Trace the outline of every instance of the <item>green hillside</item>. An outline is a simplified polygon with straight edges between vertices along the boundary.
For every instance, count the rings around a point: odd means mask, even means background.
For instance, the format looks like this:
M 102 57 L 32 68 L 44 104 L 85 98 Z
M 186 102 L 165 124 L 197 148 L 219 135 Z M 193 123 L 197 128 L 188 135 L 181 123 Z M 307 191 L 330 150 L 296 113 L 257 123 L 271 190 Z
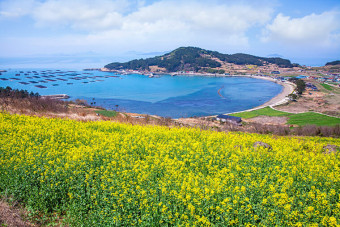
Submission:
M 113 70 L 125 69 L 140 70 L 149 70 L 149 66 L 157 66 L 165 69 L 169 72 L 184 71 L 194 71 L 196 72 L 205 68 L 216 68 L 221 66 L 221 62 L 228 63 L 233 63 L 239 65 L 243 65 L 247 64 L 261 66 L 265 64 L 270 63 L 275 64 L 281 67 L 291 67 L 293 66 L 290 61 L 285 59 L 279 58 L 269 58 L 259 57 L 251 55 L 239 53 L 230 55 L 228 54 L 223 54 L 216 51 L 205 50 L 200 48 L 194 47 L 181 47 L 173 51 L 164 55 L 151 58 L 134 60 L 128 62 L 122 63 L 117 62 L 111 63 L 104 67 Z

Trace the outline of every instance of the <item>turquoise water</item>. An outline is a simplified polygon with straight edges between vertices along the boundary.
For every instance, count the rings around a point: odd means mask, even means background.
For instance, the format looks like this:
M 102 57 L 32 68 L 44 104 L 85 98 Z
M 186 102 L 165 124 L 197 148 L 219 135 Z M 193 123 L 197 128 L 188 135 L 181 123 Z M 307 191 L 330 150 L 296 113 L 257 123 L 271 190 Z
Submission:
M 70 96 L 72 100 L 78 99 L 84 99 L 91 103 L 110 109 L 117 109 L 121 111 L 131 112 L 145 114 L 150 114 L 173 118 L 199 116 L 205 116 L 244 110 L 258 106 L 268 101 L 282 91 L 282 86 L 272 82 L 253 78 L 241 77 L 213 77 L 191 76 L 175 76 L 165 75 L 158 78 L 150 78 L 146 76 L 137 74 L 127 75 L 117 75 L 112 73 L 96 71 L 79 71 L 27 69 L 18 69 L 0 73 L 0 87 L 11 86 L 9 87 L 37 92 L 42 95 L 59 94 L 66 94 Z

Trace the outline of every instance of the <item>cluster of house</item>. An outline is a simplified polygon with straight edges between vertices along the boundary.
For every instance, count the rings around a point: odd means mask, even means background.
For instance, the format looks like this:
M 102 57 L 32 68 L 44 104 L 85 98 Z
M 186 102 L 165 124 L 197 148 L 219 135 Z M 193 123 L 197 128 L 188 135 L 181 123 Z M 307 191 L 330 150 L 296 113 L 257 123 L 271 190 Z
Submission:
M 308 78 L 316 80 L 322 83 L 335 83 L 339 85 L 340 88 L 340 74 L 328 74 L 330 75 L 325 75 L 321 77 L 311 76 Z
M 282 81 L 283 82 L 288 80 L 292 78 L 291 76 L 278 76 L 280 77 L 276 77 L 276 79 Z M 297 79 L 307 79 L 310 77 L 306 76 L 300 75 L 295 77 Z
M 313 84 L 309 82 L 306 83 L 306 88 L 311 90 L 314 91 L 318 91 L 318 88 Z
M 339 86 L 340 88 L 340 74 L 330 74 L 332 75 L 314 76 L 308 76 L 300 75 L 295 77 L 295 78 L 300 79 L 309 79 L 314 80 L 320 83 L 331 83 Z M 288 80 L 292 77 L 278 76 L 280 77 L 276 77 L 276 79 L 281 81 L 283 82 Z M 316 88 L 315 86 L 310 83 L 308 84 L 310 85 L 307 85 L 308 83 L 305 85 L 313 90 Z

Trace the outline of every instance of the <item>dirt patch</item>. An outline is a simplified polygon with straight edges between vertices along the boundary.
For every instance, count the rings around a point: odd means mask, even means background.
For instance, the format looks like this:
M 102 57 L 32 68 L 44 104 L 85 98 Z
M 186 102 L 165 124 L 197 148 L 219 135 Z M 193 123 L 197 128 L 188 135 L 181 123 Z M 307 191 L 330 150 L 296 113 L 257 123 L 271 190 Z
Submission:
M 340 117 L 340 89 L 335 87 L 332 91 L 328 91 L 321 86 L 321 85 L 314 82 L 320 91 L 316 91 L 306 90 L 300 98 L 298 98 L 297 102 L 291 102 L 287 104 L 275 107 L 275 109 L 292 113 L 300 113 L 310 111 L 319 112 L 333 116 Z
M 166 72 L 167 71 L 166 68 L 164 68 L 156 66 L 149 66 L 151 72 Z
M 25 215 L 23 210 L 19 208 L 11 206 L 7 203 L 3 201 L 0 200 L 0 226 L 15 227 L 24 227 L 37 226 L 27 221 L 23 218 Z
M 202 128 L 209 127 L 218 127 L 221 125 L 217 122 L 214 122 L 205 120 L 200 118 L 180 118 L 175 120 L 178 124 L 193 127 L 198 127 Z
M 263 116 L 260 116 L 249 119 L 244 119 L 244 121 L 257 123 L 264 124 L 281 125 L 283 125 L 287 123 L 288 118 L 286 117 L 277 117 Z

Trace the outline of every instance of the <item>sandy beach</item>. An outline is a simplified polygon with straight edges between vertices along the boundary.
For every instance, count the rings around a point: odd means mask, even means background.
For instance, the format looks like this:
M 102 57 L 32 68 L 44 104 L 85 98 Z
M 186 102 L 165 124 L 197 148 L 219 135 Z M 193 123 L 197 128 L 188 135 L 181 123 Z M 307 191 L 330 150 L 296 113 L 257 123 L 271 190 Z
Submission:
M 274 82 L 283 86 L 283 90 L 276 96 L 267 102 L 259 106 L 255 107 L 251 109 L 235 112 L 225 113 L 227 114 L 243 112 L 246 112 L 254 110 L 263 108 L 268 106 L 272 106 L 272 107 L 283 104 L 289 101 L 288 97 L 287 96 L 293 92 L 296 86 L 293 83 L 289 82 L 284 82 L 278 81 L 274 79 L 269 77 L 255 76 L 250 75 L 246 75 L 246 77 L 254 78 L 259 79 L 268 80 Z

